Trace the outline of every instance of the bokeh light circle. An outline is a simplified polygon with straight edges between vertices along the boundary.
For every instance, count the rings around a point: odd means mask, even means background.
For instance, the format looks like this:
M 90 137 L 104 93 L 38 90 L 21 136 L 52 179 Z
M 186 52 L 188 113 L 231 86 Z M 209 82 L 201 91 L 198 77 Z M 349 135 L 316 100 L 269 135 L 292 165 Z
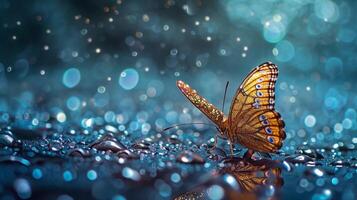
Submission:
M 273 50 L 273 54 L 275 55 L 277 60 L 282 62 L 286 62 L 289 61 L 294 57 L 295 53 L 295 48 L 293 44 L 289 41 L 287 40 L 282 40 L 277 44 Z
M 75 111 L 79 109 L 81 104 L 81 102 L 79 98 L 75 96 L 72 96 L 68 98 L 66 102 L 67 108 L 72 111 Z
M 305 118 L 304 122 L 306 126 L 312 128 L 310 127 L 314 127 L 316 123 L 316 119 L 314 115 L 307 115 Z
M 342 73 L 343 67 L 343 63 L 341 59 L 337 57 L 331 57 L 329 58 L 328 58 L 325 64 L 325 71 L 330 77 L 334 77 Z
M 131 68 L 128 68 L 121 72 L 119 80 L 119 84 L 122 88 L 126 90 L 130 90 L 136 87 L 139 81 L 139 75 L 137 71 L 135 69 Z
M 276 43 L 283 39 L 286 33 L 286 29 L 284 24 L 278 21 L 271 20 L 267 22 L 266 22 L 264 26 L 263 35 L 265 40 L 271 43 Z
M 78 85 L 81 79 L 81 75 L 79 70 L 76 68 L 70 68 L 65 71 L 63 75 L 62 81 L 65 86 L 69 88 L 72 88 Z
M 332 22 L 336 21 L 339 16 L 339 11 L 337 6 L 333 1 L 327 0 L 316 0 L 314 5 L 314 9 L 316 16 L 323 20 L 327 22 L 328 21 Z

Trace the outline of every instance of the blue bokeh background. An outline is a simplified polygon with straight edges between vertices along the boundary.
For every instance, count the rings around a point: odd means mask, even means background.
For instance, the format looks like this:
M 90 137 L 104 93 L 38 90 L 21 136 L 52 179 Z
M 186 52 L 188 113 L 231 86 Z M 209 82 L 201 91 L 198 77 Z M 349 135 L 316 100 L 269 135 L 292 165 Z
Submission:
M 278 64 L 280 71 L 277 87 L 277 108 L 285 119 L 289 145 L 285 146 L 286 150 L 291 149 L 305 141 L 314 145 L 329 145 L 339 141 L 351 143 L 354 137 L 352 132 L 357 129 L 356 120 L 357 98 L 354 86 L 356 73 L 356 30 L 354 9 L 356 5 L 355 1 L 307 0 L 281 1 L 276 0 L 260 1 L 229 0 L 221 1 L 153 1 L 143 4 L 137 1 L 105 1 L 83 3 L 79 1 L 19 2 L 2 0 L 0 4 L 1 15 L 0 78 L 1 88 L 0 109 L 6 122 L 9 113 L 14 114 L 20 126 L 35 127 L 40 125 L 52 116 L 62 123 L 86 124 L 83 119 L 99 118 L 103 121 L 116 121 L 133 131 L 144 129 L 145 134 L 175 123 L 207 120 L 184 99 L 176 88 L 175 81 L 181 79 L 190 84 L 215 105 L 221 107 L 226 80 L 231 82 L 226 100 L 228 105 L 237 87 L 252 67 L 268 60 Z M 29 124 L 23 121 L 36 120 Z M 300 140 L 290 141 L 292 137 Z M 31 115 L 24 119 L 24 114 Z

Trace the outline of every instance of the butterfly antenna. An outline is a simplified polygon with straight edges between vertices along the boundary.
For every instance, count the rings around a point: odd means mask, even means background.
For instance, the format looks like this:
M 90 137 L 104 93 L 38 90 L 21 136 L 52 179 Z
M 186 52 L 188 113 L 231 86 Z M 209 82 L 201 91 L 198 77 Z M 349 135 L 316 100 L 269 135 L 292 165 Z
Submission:
M 165 128 L 159 132 L 164 132 L 170 129 L 175 128 L 180 126 L 195 125 L 204 125 L 217 127 L 213 125 L 208 123 L 202 123 L 198 122 L 196 123 L 186 123 L 173 125 L 169 127 Z
M 229 81 L 226 82 L 226 83 L 224 95 L 223 101 L 222 112 L 224 112 L 224 108 L 225 104 L 226 95 L 229 83 Z

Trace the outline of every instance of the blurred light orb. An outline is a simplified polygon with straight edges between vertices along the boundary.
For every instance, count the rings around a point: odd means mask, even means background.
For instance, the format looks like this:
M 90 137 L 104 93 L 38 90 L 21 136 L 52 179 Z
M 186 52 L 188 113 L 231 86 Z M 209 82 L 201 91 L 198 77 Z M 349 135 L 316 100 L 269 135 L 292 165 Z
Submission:
M 22 78 L 26 76 L 29 70 L 29 62 L 25 59 L 19 59 L 19 61 L 18 59 L 14 65 L 14 69 L 13 69 L 16 73 L 19 78 Z
M 277 60 L 281 62 L 285 62 L 289 61 L 294 57 L 295 53 L 295 48 L 292 43 L 287 40 L 283 40 L 278 43 L 277 44 L 273 50 L 273 53 Z
M 64 171 L 63 175 L 63 179 L 67 182 L 71 181 L 72 179 L 73 181 L 73 176 L 71 172 L 67 170 L 65 171 Z
M 148 134 L 151 129 L 151 125 L 148 123 L 143 123 L 141 127 L 141 130 L 142 134 L 146 135 L 147 134 Z
M 18 195 L 21 199 L 29 199 L 31 196 L 32 195 L 31 186 L 28 180 L 21 178 L 14 180 L 14 188 Z
M 94 170 L 89 170 L 87 173 L 87 178 L 92 181 L 95 181 L 93 180 L 97 179 L 97 172 Z
M 348 108 L 345 112 L 345 117 L 351 119 L 351 120 L 355 120 L 357 117 L 357 113 L 355 109 L 353 108 Z
M 79 98 L 75 96 L 72 96 L 68 98 L 66 102 L 67 108 L 72 111 L 75 111 L 79 109 L 81 104 L 81 102 Z
M 95 107 L 102 107 L 106 106 L 109 102 L 109 94 L 105 93 L 104 94 L 98 93 L 96 94 L 95 94 L 93 98 L 93 102 Z
M 70 68 L 65 71 L 63 75 L 62 81 L 65 86 L 69 88 L 72 88 L 79 84 L 80 80 L 81 80 L 81 76 L 80 71 L 76 68 Z
M 122 88 L 126 90 L 130 90 L 136 87 L 139 81 L 139 75 L 137 71 L 135 69 L 131 68 L 128 68 L 121 72 L 119 80 L 119 84 Z
M 56 116 L 56 118 L 58 122 L 62 123 L 66 121 L 66 117 L 65 113 L 61 112 L 59 112 Z
M 38 179 L 42 178 L 43 175 L 41 170 L 42 169 L 36 168 L 32 171 L 32 174 L 33 178 Z
M 353 125 L 353 123 L 351 119 L 347 118 L 346 118 L 342 121 L 342 125 L 344 129 L 351 129 Z
M 337 6 L 333 1 L 329 0 L 316 0 L 314 6 L 314 11 L 317 17 L 327 22 L 333 22 L 337 20 L 339 16 L 339 11 Z
M 172 124 L 177 122 L 178 117 L 178 113 L 174 111 L 169 111 L 168 113 L 167 111 L 165 118 L 168 123 Z
M 141 178 L 139 173 L 133 169 L 128 167 L 124 167 L 122 171 L 123 178 L 124 177 L 135 181 L 139 181 L 140 179 Z
M 105 121 L 109 123 L 111 122 L 115 122 L 116 118 L 116 114 L 112 111 L 107 111 L 104 116 Z
M 344 28 L 342 29 L 338 32 L 337 39 L 339 41 L 341 41 L 345 43 L 349 43 L 353 42 L 356 37 L 356 32 L 350 29 Z
M 177 183 L 181 181 L 181 177 L 178 173 L 174 172 L 176 173 L 171 174 L 170 178 L 173 183 Z
M 295 48 L 295 55 L 291 61 L 292 61 L 292 65 L 296 68 L 303 71 L 307 71 L 314 67 L 316 62 L 316 56 L 314 52 L 310 49 L 302 46 L 299 46 Z
M 336 123 L 334 126 L 334 131 L 337 133 L 341 133 L 343 130 L 343 125 L 340 123 Z
M 182 113 L 181 115 L 180 113 L 179 119 L 180 123 L 191 123 L 192 122 L 192 118 L 190 114 L 188 113 Z
M 307 115 L 305 118 L 304 122 L 306 126 L 311 128 L 315 126 L 316 122 L 316 119 L 314 115 Z
M 325 64 L 325 72 L 331 77 L 335 77 L 337 75 L 341 74 L 343 69 L 343 63 L 341 59 L 337 57 L 332 57 L 328 58 Z
M 214 200 L 218 200 L 223 199 L 224 195 L 224 190 L 221 186 L 217 185 L 213 185 L 207 189 L 207 194 L 209 198 L 209 199 Z
M 264 23 L 263 35 L 265 40 L 271 43 L 276 43 L 282 40 L 284 37 L 286 33 L 286 29 L 284 24 L 279 21 L 271 20 Z

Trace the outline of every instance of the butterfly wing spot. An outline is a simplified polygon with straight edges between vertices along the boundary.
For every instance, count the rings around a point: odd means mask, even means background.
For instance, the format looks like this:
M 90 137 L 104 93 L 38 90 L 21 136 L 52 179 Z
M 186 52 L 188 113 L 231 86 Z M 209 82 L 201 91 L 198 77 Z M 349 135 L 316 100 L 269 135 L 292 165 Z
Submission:
M 263 95 L 264 94 L 260 91 L 257 91 L 256 93 L 258 97 L 262 97 Z
M 256 87 L 256 89 L 261 89 L 263 87 L 259 84 L 257 84 Z
M 253 102 L 253 107 L 257 109 L 260 107 L 260 104 L 255 102 L 254 104 Z
M 270 136 L 268 136 L 268 140 L 270 143 L 274 143 L 274 138 Z
M 263 120 L 262 123 L 264 125 L 268 125 L 269 123 L 269 121 L 267 120 Z
M 263 115 L 263 114 L 259 116 L 259 120 L 262 121 L 267 119 L 265 115 Z
M 266 127 L 265 130 L 266 133 L 268 134 L 272 134 L 273 133 L 270 127 Z

